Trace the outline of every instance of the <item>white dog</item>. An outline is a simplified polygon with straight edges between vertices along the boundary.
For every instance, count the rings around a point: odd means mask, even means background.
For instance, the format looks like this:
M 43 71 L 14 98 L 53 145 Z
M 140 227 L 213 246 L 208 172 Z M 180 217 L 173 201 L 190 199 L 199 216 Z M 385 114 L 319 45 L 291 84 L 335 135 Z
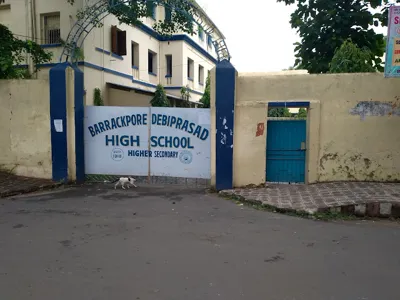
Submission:
M 120 183 L 122 187 L 122 189 L 125 189 L 125 184 L 127 184 L 127 187 L 130 188 L 130 185 L 134 186 L 136 188 L 137 186 L 133 183 L 137 180 L 133 178 L 129 176 L 130 177 L 121 177 L 112 183 L 116 182 L 115 187 L 114 185 L 115 190 Z

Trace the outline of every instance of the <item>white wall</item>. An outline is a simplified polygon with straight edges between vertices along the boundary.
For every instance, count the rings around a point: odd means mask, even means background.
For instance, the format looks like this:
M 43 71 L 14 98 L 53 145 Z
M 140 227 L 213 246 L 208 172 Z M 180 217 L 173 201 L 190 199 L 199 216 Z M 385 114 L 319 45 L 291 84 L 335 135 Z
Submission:
M 93 102 L 93 90 L 97 87 L 101 89 L 106 100 L 108 95 L 105 88 L 107 82 L 125 86 L 138 88 L 149 91 L 154 91 L 154 87 L 132 81 L 128 76 L 133 76 L 137 80 L 154 85 L 160 83 L 165 86 L 171 86 L 177 89 L 167 90 L 169 94 L 180 96 L 180 87 L 188 85 L 187 74 L 187 58 L 190 57 L 194 62 L 194 81 L 189 86 L 198 93 L 192 93 L 191 100 L 196 102 L 202 97 L 199 93 L 203 93 L 204 89 L 198 82 L 198 65 L 201 64 L 204 68 L 204 83 L 208 72 L 215 64 L 187 43 L 183 41 L 160 42 L 140 29 L 124 24 L 120 24 L 116 17 L 109 15 L 103 21 L 103 27 L 94 29 L 87 37 L 83 45 L 85 63 L 91 64 L 81 68 L 85 73 L 86 104 L 90 106 Z M 41 43 L 41 20 L 40 15 L 45 13 L 60 12 L 61 32 L 61 39 L 66 40 L 67 36 L 77 19 L 75 14 L 87 3 L 92 3 L 98 0 L 75 0 L 73 7 L 65 0 L 36 0 L 36 31 L 37 41 Z M 29 37 L 31 30 L 28 25 L 30 24 L 29 11 L 23 0 L 11 1 L 11 9 L 0 10 L 0 22 L 8 24 L 13 33 Z M 117 25 L 119 29 L 127 31 L 127 55 L 121 60 L 109 54 L 97 51 L 95 47 L 111 52 L 111 25 Z M 132 69 L 131 54 L 131 41 L 139 43 L 139 72 Z M 157 53 L 156 76 L 149 74 L 148 69 L 148 50 Z M 202 42 L 197 34 L 189 37 L 201 47 L 215 57 L 214 47 L 208 47 L 206 33 Z M 169 83 L 166 79 L 166 57 L 169 53 L 173 58 L 173 75 Z M 52 62 L 58 62 L 62 51 L 62 47 L 45 48 L 54 53 Z M 158 6 L 156 14 L 156 20 L 164 20 L 164 7 Z M 42 68 L 37 78 L 48 79 L 49 68 Z M 142 19 L 145 25 L 151 28 L 156 21 L 150 18 Z M 109 70 L 104 72 L 98 69 L 103 68 Z

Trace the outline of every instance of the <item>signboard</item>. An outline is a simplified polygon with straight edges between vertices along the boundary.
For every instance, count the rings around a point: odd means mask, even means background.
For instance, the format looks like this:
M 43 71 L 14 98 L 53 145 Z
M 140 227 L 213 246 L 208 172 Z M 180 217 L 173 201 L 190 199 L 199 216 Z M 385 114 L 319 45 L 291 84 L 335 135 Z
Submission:
M 400 77 L 400 6 L 391 6 L 389 9 L 388 32 L 387 41 L 387 45 L 385 63 L 385 77 Z
M 210 109 L 180 108 L 126 107 L 86 106 L 85 111 L 85 173 L 90 174 L 99 174 L 145 176 L 163 176 L 210 179 L 210 157 L 211 153 L 210 134 Z

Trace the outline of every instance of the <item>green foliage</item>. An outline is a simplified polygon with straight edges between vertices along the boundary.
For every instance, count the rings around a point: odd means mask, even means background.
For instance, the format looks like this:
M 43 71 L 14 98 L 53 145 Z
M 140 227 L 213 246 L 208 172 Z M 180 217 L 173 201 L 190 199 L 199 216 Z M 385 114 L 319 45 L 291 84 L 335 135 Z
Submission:
M 160 84 L 158 84 L 156 88 L 155 94 L 153 98 L 151 99 L 150 103 L 152 107 L 169 107 L 170 105 L 169 101 L 168 100 L 164 89 L 162 85 Z
M 376 26 L 387 23 L 387 0 L 338 0 L 334 1 L 328 0 L 316 0 L 312 1 L 296 0 L 276 0 L 279 2 L 283 2 L 288 5 L 296 3 L 298 7 L 291 16 L 291 25 L 299 34 L 301 39 L 301 43 L 295 43 L 296 68 L 305 69 L 310 73 L 327 73 L 336 49 L 338 48 L 349 38 L 361 49 L 368 48 L 372 55 L 371 61 L 373 68 L 379 71 L 383 70 L 381 58 L 385 50 L 384 35 L 375 33 L 371 26 Z M 370 6 L 374 8 L 382 7 L 381 11 L 374 14 L 369 9 Z
M 52 57 L 52 54 L 42 49 L 39 45 L 32 41 L 28 40 L 24 41 L 16 38 L 6 26 L 0 24 L 0 79 L 7 79 L 30 78 L 31 75 L 27 69 L 15 67 L 21 64 L 24 60 L 27 54 L 31 57 L 35 66 L 34 72 L 38 72 L 38 65 L 50 61 Z
M 270 108 L 268 111 L 268 117 L 291 117 L 291 114 L 288 108 L 284 107 L 281 107 L 277 108 Z
M 74 58 L 78 61 L 83 61 L 85 58 L 83 49 L 82 49 L 78 47 L 77 47 L 75 48 L 74 49 L 74 55 L 73 53 Z M 61 47 L 65 47 L 67 44 L 64 40 L 60 39 L 60 44 L 63 46 Z
M 204 93 L 201 99 L 199 101 L 203 103 L 203 108 L 210 108 L 210 77 L 208 76 L 206 80 L 206 84 Z
M 300 108 L 298 114 L 297 113 L 297 118 L 302 119 L 306 119 L 307 117 L 307 110 L 304 108 Z
M 101 94 L 101 90 L 99 88 L 95 88 L 94 90 L 93 101 L 95 106 L 104 106 L 104 102 Z
M 192 0 L 132 0 L 128 3 L 123 0 L 114 0 L 114 5 L 108 7 L 108 12 L 116 16 L 118 20 L 122 23 L 133 26 L 138 26 L 143 24 L 142 19 L 148 17 L 152 17 L 152 9 L 154 5 L 162 5 L 168 8 L 171 8 L 171 18 L 157 21 L 153 26 L 153 29 L 163 36 L 168 36 L 178 32 L 183 32 L 191 35 L 195 35 L 193 19 L 194 9 L 194 4 Z M 78 18 L 81 19 L 89 15 L 92 17 L 92 22 L 97 27 L 103 26 L 101 25 L 97 10 L 87 7 L 78 13 Z M 73 0 L 67 0 L 67 2 L 73 5 L 75 1 Z
M 342 73 L 375 72 L 376 70 L 372 65 L 373 55 L 368 48 L 360 49 L 357 45 L 353 44 L 351 40 L 348 40 L 343 43 L 341 47 L 336 50 L 334 56 L 330 65 L 329 73 Z
M 189 101 L 191 97 L 190 92 L 190 90 L 188 86 L 184 87 L 182 87 L 180 91 L 181 95 L 181 99 L 182 99 L 180 107 L 190 107 L 190 103 Z

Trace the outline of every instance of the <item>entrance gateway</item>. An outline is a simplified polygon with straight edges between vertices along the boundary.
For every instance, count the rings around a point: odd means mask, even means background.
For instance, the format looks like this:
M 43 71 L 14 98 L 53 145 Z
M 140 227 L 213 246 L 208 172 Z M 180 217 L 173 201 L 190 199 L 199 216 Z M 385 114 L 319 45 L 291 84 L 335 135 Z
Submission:
M 306 120 L 297 120 L 268 120 L 267 127 L 267 155 L 266 178 L 268 182 L 285 183 L 305 183 L 306 155 Z
M 85 150 L 85 171 L 87 175 L 121 175 L 144 176 L 158 176 L 209 179 L 211 178 L 211 168 L 210 115 L 210 109 L 194 108 L 127 107 L 85 106 L 84 132 Z

